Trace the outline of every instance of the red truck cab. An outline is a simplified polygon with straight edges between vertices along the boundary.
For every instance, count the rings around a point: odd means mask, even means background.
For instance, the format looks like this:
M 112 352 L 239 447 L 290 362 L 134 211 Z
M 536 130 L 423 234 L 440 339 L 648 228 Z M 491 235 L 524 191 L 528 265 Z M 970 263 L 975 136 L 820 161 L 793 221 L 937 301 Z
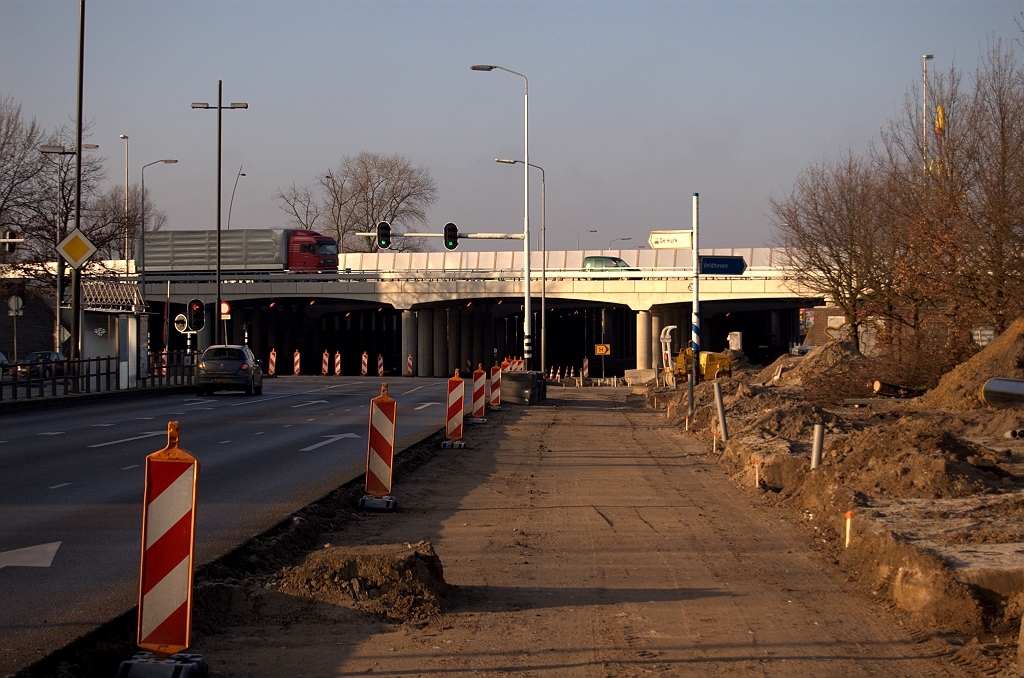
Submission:
M 291 230 L 289 235 L 288 254 L 288 270 L 295 272 L 338 272 L 338 245 L 336 239 L 308 230 Z

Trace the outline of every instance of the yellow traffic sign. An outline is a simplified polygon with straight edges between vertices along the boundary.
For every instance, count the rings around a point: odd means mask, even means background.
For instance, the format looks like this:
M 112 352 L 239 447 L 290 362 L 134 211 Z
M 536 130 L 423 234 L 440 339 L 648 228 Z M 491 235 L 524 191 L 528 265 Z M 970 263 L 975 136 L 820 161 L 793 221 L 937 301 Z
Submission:
M 611 351 L 610 344 L 596 344 L 594 351 L 595 355 L 610 355 Z
M 58 251 L 65 260 L 75 269 L 79 268 L 98 250 L 91 242 L 79 229 L 74 229 L 57 247 Z

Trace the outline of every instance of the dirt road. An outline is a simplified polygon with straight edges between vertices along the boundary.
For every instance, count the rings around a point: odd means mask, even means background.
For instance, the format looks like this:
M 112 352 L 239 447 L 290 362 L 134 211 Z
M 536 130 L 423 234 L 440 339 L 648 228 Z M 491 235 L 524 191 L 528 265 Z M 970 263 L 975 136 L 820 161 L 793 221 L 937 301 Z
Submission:
M 697 444 L 664 424 L 663 414 L 624 406 L 625 390 L 554 390 L 544 405 L 491 414 L 489 424 L 470 428 L 468 450 L 445 451 L 408 477 L 395 480 L 402 511 L 354 518 L 344 531 L 324 537 L 332 545 L 433 543 L 451 587 L 446 611 L 424 623 L 389 624 L 351 607 L 277 593 L 236 606 L 233 625 L 200 637 L 193 650 L 204 653 L 216 676 L 476 675 L 583 676 L 683 675 L 848 676 L 963 676 L 944 656 L 941 643 L 903 627 L 900 619 L 846 585 L 844 572 L 820 554 L 783 509 L 767 508 L 736 490 Z

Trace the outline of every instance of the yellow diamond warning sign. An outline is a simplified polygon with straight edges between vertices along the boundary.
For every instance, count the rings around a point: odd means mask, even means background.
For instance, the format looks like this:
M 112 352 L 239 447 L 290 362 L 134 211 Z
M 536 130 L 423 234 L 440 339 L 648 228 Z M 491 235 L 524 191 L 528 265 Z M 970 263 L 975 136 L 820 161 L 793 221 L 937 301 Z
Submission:
M 78 269 L 95 253 L 97 249 L 79 229 L 74 229 L 57 247 L 58 252 L 74 269 Z

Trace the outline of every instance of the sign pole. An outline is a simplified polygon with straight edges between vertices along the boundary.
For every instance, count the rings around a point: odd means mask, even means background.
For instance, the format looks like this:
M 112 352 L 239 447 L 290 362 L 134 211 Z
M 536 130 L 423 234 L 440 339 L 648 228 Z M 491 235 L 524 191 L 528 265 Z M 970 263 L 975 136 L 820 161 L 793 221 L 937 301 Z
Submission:
M 692 299 L 692 326 L 691 347 L 693 355 L 693 363 L 692 367 L 695 381 L 699 379 L 700 327 L 699 294 L 699 283 L 700 261 L 698 239 L 699 211 L 699 193 L 694 193 L 692 199 L 692 227 L 693 233 L 692 250 L 693 254 Z

